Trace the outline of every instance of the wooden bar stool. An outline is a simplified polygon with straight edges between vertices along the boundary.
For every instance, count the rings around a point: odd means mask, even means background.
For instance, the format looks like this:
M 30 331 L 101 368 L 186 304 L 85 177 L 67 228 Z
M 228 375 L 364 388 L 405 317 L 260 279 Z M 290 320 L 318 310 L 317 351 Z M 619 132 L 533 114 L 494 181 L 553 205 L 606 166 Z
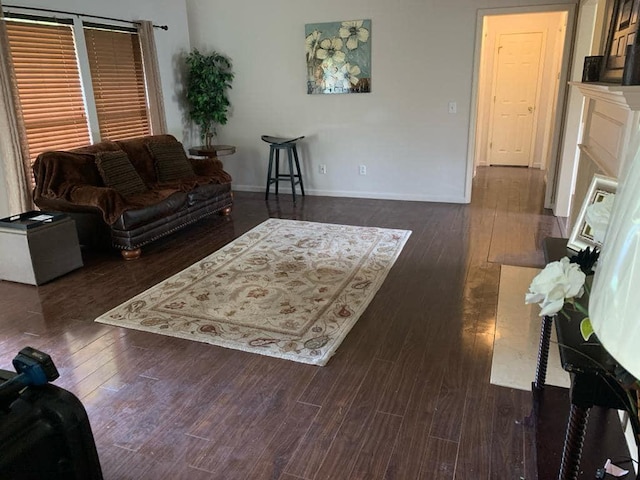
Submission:
M 278 195 L 278 185 L 280 181 L 290 181 L 294 203 L 296 200 L 295 185 L 299 183 L 302 197 L 305 195 L 297 150 L 296 146 L 296 142 L 304 138 L 304 136 L 293 138 L 283 138 L 264 135 L 260 139 L 270 144 L 270 148 L 268 174 L 265 197 L 265 201 L 268 198 L 271 184 L 275 183 L 275 194 Z M 279 158 L 280 150 L 286 150 L 288 158 L 289 173 L 281 174 L 279 170 Z M 272 176 L 274 164 L 275 157 L 275 172 Z

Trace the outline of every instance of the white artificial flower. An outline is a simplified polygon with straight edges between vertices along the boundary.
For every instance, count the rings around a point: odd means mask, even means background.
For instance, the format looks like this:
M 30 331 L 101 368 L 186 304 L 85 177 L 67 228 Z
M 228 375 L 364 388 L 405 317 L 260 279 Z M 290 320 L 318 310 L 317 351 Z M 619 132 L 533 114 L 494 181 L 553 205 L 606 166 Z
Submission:
M 602 245 L 606 233 L 614 202 L 615 194 L 612 193 L 607 195 L 600 201 L 592 204 L 587 207 L 585 214 L 585 220 L 591 228 L 594 240 Z
M 346 46 L 348 50 L 353 50 L 357 48 L 360 42 L 364 43 L 368 41 L 369 37 L 369 33 L 368 29 L 362 27 L 364 21 L 361 20 L 357 21 L 348 21 L 342 22 L 342 26 L 339 30 L 339 36 L 344 39 L 346 38 Z
M 345 53 L 341 51 L 343 46 L 343 41 L 339 38 L 335 37 L 331 39 L 325 39 L 320 42 L 320 45 L 316 53 L 317 58 L 326 62 L 331 61 L 335 63 L 343 63 L 345 60 Z
M 525 303 L 529 304 L 534 303 L 538 303 L 541 309 L 539 316 L 547 316 L 554 315 L 562 309 L 566 300 L 582 296 L 584 291 L 585 275 L 580 269 L 579 264 L 571 263 L 567 257 L 563 257 L 560 261 L 551 262 L 533 279 L 528 292 L 525 296 Z

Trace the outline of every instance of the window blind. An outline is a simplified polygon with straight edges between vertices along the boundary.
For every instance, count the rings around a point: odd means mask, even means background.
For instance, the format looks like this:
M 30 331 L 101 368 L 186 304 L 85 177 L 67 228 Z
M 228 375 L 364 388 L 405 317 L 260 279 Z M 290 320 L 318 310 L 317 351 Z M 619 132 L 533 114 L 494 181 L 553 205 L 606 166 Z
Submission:
M 141 49 L 137 33 L 86 27 L 84 29 L 101 139 L 117 140 L 131 138 L 150 134 L 145 85 Z
M 90 138 L 72 30 L 70 26 L 27 22 L 5 19 L 17 86 L 19 100 L 28 146 L 31 164 L 39 154 L 47 150 L 64 150 L 78 147 L 90 143 Z

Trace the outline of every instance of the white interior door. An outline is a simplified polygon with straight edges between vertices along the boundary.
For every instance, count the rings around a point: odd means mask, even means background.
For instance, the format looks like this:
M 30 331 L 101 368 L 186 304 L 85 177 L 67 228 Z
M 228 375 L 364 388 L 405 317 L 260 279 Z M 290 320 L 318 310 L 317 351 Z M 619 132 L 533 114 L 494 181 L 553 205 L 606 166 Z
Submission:
M 540 78 L 540 68 L 543 40 L 543 32 L 517 33 L 499 35 L 497 51 L 490 130 L 489 145 L 489 165 L 530 166 L 532 150 L 534 135 L 536 103 Z

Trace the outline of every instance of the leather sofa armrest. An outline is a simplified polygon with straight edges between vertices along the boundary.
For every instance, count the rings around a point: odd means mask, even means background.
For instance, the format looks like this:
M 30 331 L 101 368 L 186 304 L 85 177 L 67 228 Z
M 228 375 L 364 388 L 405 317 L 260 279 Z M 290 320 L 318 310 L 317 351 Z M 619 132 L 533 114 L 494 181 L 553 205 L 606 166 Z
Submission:
M 62 196 L 50 195 L 52 194 L 34 196 L 34 200 L 37 205 L 44 210 L 49 209 L 66 212 L 85 212 L 89 211 L 100 212 L 105 222 L 111 226 L 127 207 L 128 203 L 121 194 L 112 188 L 86 185 L 76 185 L 67 190 L 66 195 Z
M 127 202 L 119 192 L 112 188 L 87 185 L 79 185 L 71 189 L 68 199 L 72 204 L 96 208 L 101 211 L 103 217 L 106 223 L 113 224 L 125 209 Z
M 208 182 L 223 184 L 231 183 L 232 179 L 230 175 L 224 170 L 222 162 L 218 158 L 197 159 L 189 158 L 196 176 L 206 178 Z
M 191 164 L 194 170 L 194 173 L 198 176 L 213 176 L 219 174 L 223 169 L 223 165 L 221 161 L 217 158 L 213 158 L 199 159 L 189 158 Z

